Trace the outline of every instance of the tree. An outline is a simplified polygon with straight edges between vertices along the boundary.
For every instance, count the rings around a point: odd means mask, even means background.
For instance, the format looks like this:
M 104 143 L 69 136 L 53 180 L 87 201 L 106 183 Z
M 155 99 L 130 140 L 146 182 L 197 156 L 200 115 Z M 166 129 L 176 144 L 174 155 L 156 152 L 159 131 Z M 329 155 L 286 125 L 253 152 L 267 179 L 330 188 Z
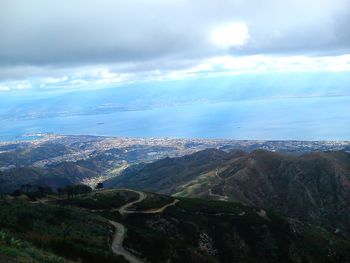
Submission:
M 13 191 L 11 195 L 15 197 L 19 197 L 20 196 L 24 193 L 23 192 L 21 189 L 15 189 L 17 190 Z
M 96 186 L 95 188 L 98 189 L 103 189 L 104 186 L 102 182 L 99 182 Z
M 37 186 L 37 190 L 38 194 L 40 197 L 44 197 L 48 195 L 53 193 L 52 188 L 48 186 Z
M 56 190 L 59 196 L 60 194 L 60 196 L 64 195 L 65 191 L 64 192 L 64 188 L 58 187 Z
M 20 186 L 22 187 L 21 188 L 22 192 L 27 193 L 31 191 L 32 189 L 32 185 L 30 184 L 24 184 Z
M 92 190 L 92 188 L 86 185 L 69 185 L 71 186 L 66 186 L 63 190 L 63 192 L 67 194 L 68 198 L 72 198 L 77 195 L 80 195 L 90 193 Z

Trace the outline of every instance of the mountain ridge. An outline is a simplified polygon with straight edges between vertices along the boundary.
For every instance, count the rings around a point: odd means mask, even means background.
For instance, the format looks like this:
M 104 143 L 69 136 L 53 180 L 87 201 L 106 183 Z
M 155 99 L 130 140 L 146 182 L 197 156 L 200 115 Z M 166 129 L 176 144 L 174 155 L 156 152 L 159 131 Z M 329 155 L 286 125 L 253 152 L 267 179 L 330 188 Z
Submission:
M 213 199 L 230 200 L 246 204 L 273 210 L 283 214 L 301 219 L 313 223 L 330 227 L 335 231 L 342 231 L 348 235 L 350 231 L 350 154 L 345 152 L 323 152 L 309 153 L 297 156 L 263 150 L 257 150 L 250 153 L 236 152 L 226 152 L 218 150 L 205 150 L 200 153 L 165 161 L 159 161 L 132 169 L 127 169 L 119 176 L 106 181 L 106 186 L 123 186 L 179 196 L 196 197 Z M 196 157 L 203 156 L 202 160 Z

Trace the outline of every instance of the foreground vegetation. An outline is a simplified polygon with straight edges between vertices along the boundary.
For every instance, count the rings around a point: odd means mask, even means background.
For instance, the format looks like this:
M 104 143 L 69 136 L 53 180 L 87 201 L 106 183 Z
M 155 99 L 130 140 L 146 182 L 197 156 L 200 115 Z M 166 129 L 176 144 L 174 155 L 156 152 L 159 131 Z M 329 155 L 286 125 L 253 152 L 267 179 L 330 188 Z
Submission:
M 30 263 L 43 263 L 41 262 L 50 263 L 66 263 L 70 262 L 64 258 L 58 256 L 48 252 L 39 249 L 34 246 L 28 242 L 24 242 L 15 238 L 14 236 L 9 233 L 5 231 L 0 231 L 0 248 L 1 262 L 7 262 Z
M 114 231 L 108 220 L 112 220 L 123 224 L 127 230 L 123 246 L 137 257 L 147 262 L 210 262 L 214 263 L 221 262 L 304 262 L 309 263 L 350 262 L 350 242 L 321 228 L 316 227 L 257 208 L 244 206 L 236 203 L 183 198 L 176 198 L 180 201 L 163 212 L 151 214 L 144 214 L 136 212 L 161 207 L 168 203 L 172 202 L 174 198 L 146 192 L 147 198 L 130 209 L 137 213 L 121 216 L 115 208 L 138 199 L 137 193 L 128 191 L 106 191 L 96 191 L 48 202 L 48 198 L 34 202 L 24 196 L 3 199 L 0 203 L 0 256 L 2 262 L 126 262 L 123 257 L 113 254 L 110 247 Z
M 0 202 L 0 228 L 15 239 L 24 240 L 28 242 L 37 248 L 65 258 L 73 261 L 94 262 L 124 262 L 110 251 L 109 246 L 109 242 L 114 230 L 105 219 L 99 216 L 80 209 L 67 206 L 48 204 L 33 203 L 25 200 L 15 199 Z M 11 253 L 5 253 L 2 249 L 0 253 L 8 256 L 17 254 L 15 250 Z M 39 262 L 47 262 L 45 261 L 39 260 Z

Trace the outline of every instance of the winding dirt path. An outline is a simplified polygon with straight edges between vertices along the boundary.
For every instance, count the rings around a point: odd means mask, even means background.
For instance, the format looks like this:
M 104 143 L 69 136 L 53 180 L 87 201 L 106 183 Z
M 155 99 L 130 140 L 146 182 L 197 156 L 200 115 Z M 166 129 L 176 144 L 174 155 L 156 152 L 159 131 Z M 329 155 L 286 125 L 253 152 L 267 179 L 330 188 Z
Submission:
M 134 205 L 141 202 L 145 199 L 146 199 L 147 195 L 144 193 L 139 191 L 128 189 L 122 190 L 127 191 L 133 192 L 139 194 L 139 198 L 136 200 L 128 203 L 119 208 L 118 210 L 121 215 L 125 215 L 129 213 L 130 213 L 139 212 L 137 211 L 129 211 L 128 209 Z
M 151 209 L 142 211 L 130 211 L 128 212 L 133 213 L 150 214 L 154 214 L 161 213 L 167 208 L 171 206 L 173 206 L 178 202 L 180 201 L 177 199 L 174 200 L 174 201 L 168 204 L 167 204 L 160 208 Z
M 128 251 L 124 249 L 123 245 L 123 241 L 125 237 L 127 230 L 124 225 L 114 221 L 110 221 L 109 220 L 110 224 L 114 226 L 116 231 L 112 242 L 111 248 L 114 254 L 121 255 L 127 260 L 131 263 L 142 263 L 142 261 L 133 255 Z
M 125 238 L 127 231 L 126 227 L 120 223 L 113 221 L 109 221 L 110 224 L 114 226 L 115 230 L 116 230 L 113 238 L 111 248 L 114 253 L 122 256 L 126 259 L 131 263 L 142 263 L 143 261 L 132 254 L 123 247 L 123 242 Z M 136 200 L 128 203 L 124 205 L 117 210 L 120 214 L 124 216 L 128 214 L 152 214 L 161 213 L 167 208 L 176 204 L 180 200 L 176 199 L 168 204 L 167 204 L 160 208 L 156 208 L 142 211 L 128 210 L 131 207 L 136 204 L 141 202 L 146 199 L 147 195 L 143 192 L 129 189 L 121 189 L 118 191 L 130 191 L 139 194 L 139 198 Z

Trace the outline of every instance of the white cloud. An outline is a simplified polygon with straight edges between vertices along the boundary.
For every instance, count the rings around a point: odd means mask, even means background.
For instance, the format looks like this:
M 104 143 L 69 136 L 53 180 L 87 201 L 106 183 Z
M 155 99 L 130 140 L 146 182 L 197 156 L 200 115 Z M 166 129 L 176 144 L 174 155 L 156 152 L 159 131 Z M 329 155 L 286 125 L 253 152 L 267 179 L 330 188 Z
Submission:
M 149 65 L 147 65 L 140 71 L 132 71 L 128 66 L 116 65 L 88 67 L 78 67 L 61 73 L 59 72 L 54 76 L 50 77 L 37 75 L 35 78 L 12 81 L 0 82 L 0 91 L 7 91 L 33 88 L 48 89 L 48 90 L 59 89 L 74 90 L 79 89 L 95 89 L 115 86 L 128 83 L 141 82 L 147 82 L 202 77 L 208 77 L 222 75 L 233 75 L 249 73 L 276 72 L 319 72 L 326 71 L 330 72 L 341 71 L 350 71 L 350 54 L 335 56 L 312 57 L 304 56 L 271 56 L 263 55 L 241 56 L 220 56 L 198 60 L 190 61 L 179 68 L 170 69 L 166 67 L 159 66 L 148 70 Z
M 286 56 L 282 57 L 258 55 L 241 57 L 225 56 L 212 58 L 207 60 L 207 63 L 211 64 L 214 71 L 223 71 L 240 73 L 251 72 L 249 73 L 266 72 L 303 72 L 326 71 L 350 71 L 350 54 L 346 54 L 346 55 L 318 57 L 296 56 Z
M 11 90 L 9 86 L 4 85 L 0 85 L 0 91 L 10 91 Z
M 29 89 L 33 88 L 30 82 L 26 80 L 21 80 L 23 81 L 16 81 L 0 83 L 0 91 L 7 91 L 20 90 Z
M 250 37 L 248 27 L 245 23 L 241 22 L 232 22 L 234 23 L 230 23 L 219 26 L 218 27 L 213 29 L 210 35 L 210 39 L 214 45 L 215 45 L 221 48 L 226 49 L 233 47 L 239 47 L 245 45 L 248 41 Z

